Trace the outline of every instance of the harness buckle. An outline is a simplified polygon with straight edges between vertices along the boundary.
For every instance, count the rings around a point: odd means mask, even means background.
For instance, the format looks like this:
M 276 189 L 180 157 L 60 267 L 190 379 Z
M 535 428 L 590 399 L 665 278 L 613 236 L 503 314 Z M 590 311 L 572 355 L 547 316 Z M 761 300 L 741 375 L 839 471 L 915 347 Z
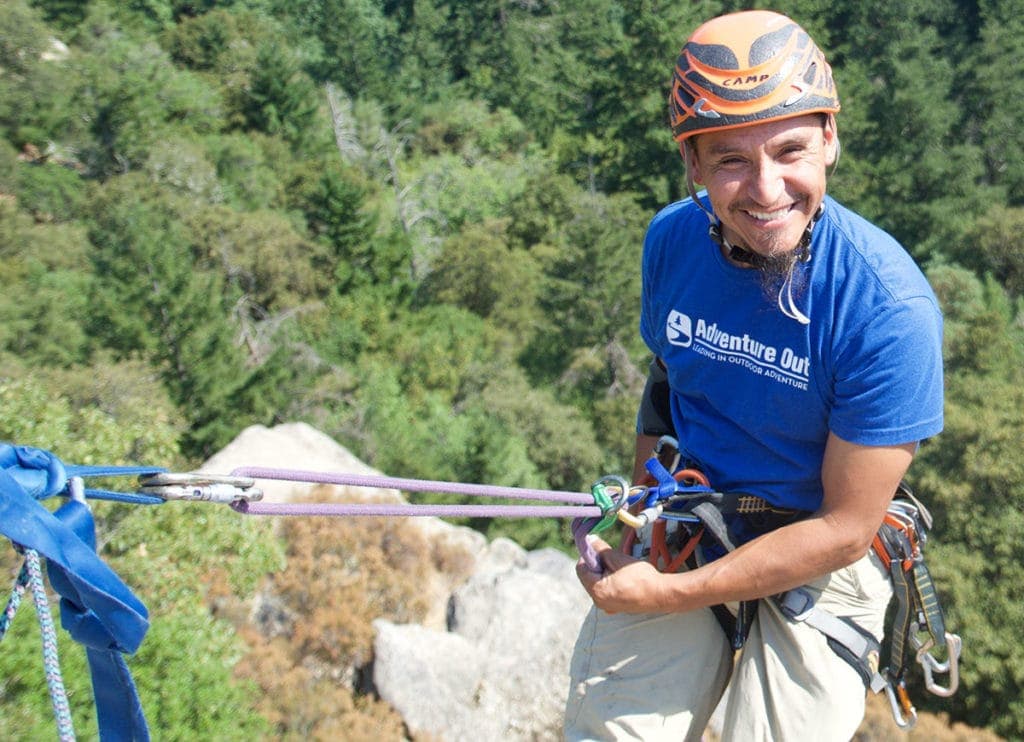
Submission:
M 946 662 L 939 662 L 929 651 L 934 643 L 930 641 L 919 649 L 917 653 L 917 661 L 921 664 L 925 680 L 925 686 L 927 690 L 936 695 L 943 697 L 950 697 L 957 691 L 959 679 L 958 665 L 962 647 L 962 641 L 959 635 L 945 632 L 945 643 L 948 653 L 948 658 Z M 949 679 L 949 686 L 942 686 L 936 683 L 933 678 L 933 673 L 948 673 Z

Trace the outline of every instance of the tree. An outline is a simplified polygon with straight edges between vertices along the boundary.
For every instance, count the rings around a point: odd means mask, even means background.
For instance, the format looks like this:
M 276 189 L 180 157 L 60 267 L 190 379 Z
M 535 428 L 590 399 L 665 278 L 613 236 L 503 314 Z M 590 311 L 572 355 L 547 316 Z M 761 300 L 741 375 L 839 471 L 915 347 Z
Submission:
M 581 183 L 588 183 L 605 193 L 631 192 L 646 209 L 654 209 L 680 197 L 683 168 L 668 126 L 667 103 L 673 67 L 687 35 L 701 23 L 717 14 L 719 3 L 666 3 L 648 0 L 609 3 L 598 18 L 604 18 L 606 26 L 587 30 L 579 41 L 575 39 L 581 28 L 578 19 L 589 15 L 590 3 L 583 3 L 579 9 L 566 9 L 565 42 L 579 47 L 578 65 L 584 73 L 581 80 L 566 81 L 579 90 L 572 122 L 564 128 L 578 145 L 581 159 L 572 170 Z
M 963 636 L 965 648 L 960 692 L 952 699 L 930 704 L 934 709 L 952 710 L 955 717 L 1012 738 L 1024 734 L 1024 713 L 1020 705 L 1024 676 L 1015 669 L 1024 658 L 1018 642 L 1007 639 L 1023 635 L 1024 621 L 1019 609 L 1024 581 L 1024 554 L 1019 537 L 1024 525 L 1024 465 L 1016 449 L 1024 426 L 1021 370 L 1024 350 L 1018 318 L 1002 289 L 991 280 L 984 284 L 963 269 L 948 267 L 930 270 L 929 277 L 941 300 L 946 317 L 946 424 L 941 436 L 924 444 L 911 472 L 913 485 L 932 511 L 936 522 L 928 558 L 944 600 L 950 625 Z M 998 585 L 996 591 L 982 587 Z
M 1008 207 L 995 202 L 987 211 L 979 215 L 961 239 L 952 242 L 946 247 L 945 254 L 960 265 L 971 269 L 979 276 L 992 275 L 1012 297 L 1024 297 L 1024 266 L 1021 261 L 1024 256 L 1024 241 L 1021 237 L 1024 226 L 1024 209 L 1017 207 Z
M 251 73 L 251 81 L 242 109 L 246 125 L 254 130 L 281 137 L 300 150 L 309 142 L 317 109 L 314 86 L 291 55 L 289 50 L 276 43 L 267 43 L 258 50 L 255 61 L 255 67 Z
M 249 411 L 233 406 L 232 395 L 244 387 L 248 376 L 240 349 L 234 343 L 235 329 L 229 316 L 234 297 L 227 290 L 223 275 L 197 265 L 193 244 L 173 199 L 159 188 L 137 177 L 125 176 L 108 185 L 93 202 L 89 238 L 95 248 L 92 259 L 97 279 L 90 301 L 90 333 L 122 358 L 140 354 L 157 367 L 172 397 L 190 423 L 187 448 L 191 454 L 208 454 L 225 444 Z
M 79 223 L 65 224 L 40 223 L 20 210 L 11 202 L 0 203 L 0 273 L 4 276 L 5 290 L 0 297 L 0 349 L 16 356 L 29 363 L 63 366 L 87 360 L 90 346 L 86 327 L 85 298 L 91 284 L 88 255 L 84 247 L 84 231 Z M 44 206 L 45 198 L 25 204 L 30 209 Z M 34 168 L 20 163 L 17 170 Z
M 65 129 L 74 124 L 68 101 L 77 70 L 69 63 L 67 49 L 51 33 L 37 11 L 22 0 L 13 0 L 0 6 L 0 28 L 5 29 L 0 42 L 0 133 L 19 149 L 27 148 L 42 153 L 48 153 Z
M 80 26 L 76 38 L 80 60 L 77 66 L 80 76 L 69 104 L 74 125 L 65 136 L 76 149 L 89 174 L 101 178 L 135 169 L 144 163 L 151 147 L 174 133 L 193 136 L 211 133 L 219 126 L 222 103 L 216 90 L 192 73 L 175 69 L 167 55 L 155 43 L 136 40 L 112 15 L 106 5 L 92 6 L 88 20 Z
M 1024 114 L 1024 89 L 1019 76 L 1006 73 L 1024 53 L 1024 24 L 1017 1 L 979 3 L 984 21 L 978 53 L 964 60 L 964 65 L 971 73 L 967 79 L 977 84 L 968 86 L 966 96 L 969 114 L 965 118 L 965 130 L 983 142 L 988 180 L 1007 188 L 1008 204 L 1019 206 L 1024 204 L 1024 141 L 1018 124 Z
M 647 217 L 629 197 L 580 194 L 575 201 L 575 218 L 560 227 L 555 247 L 542 256 L 545 278 L 540 300 L 547 322 L 523 355 L 522 362 L 537 379 L 555 380 L 570 366 L 574 349 L 604 348 L 609 342 L 618 341 L 625 347 L 636 349 L 638 359 L 642 354 L 639 344 L 640 253 Z
M 979 185 L 982 174 L 980 151 L 964 134 L 962 92 L 953 85 L 958 73 L 939 30 L 956 14 L 951 0 L 944 3 L 904 0 L 900 1 L 834 5 L 827 25 L 834 31 L 828 56 L 833 64 L 843 110 L 839 115 L 839 133 L 844 146 L 841 164 L 834 181 L 835 193 L 898 238 L 915 255 L 922 259 L 962 233 L 971 214 L 980 210 L 986 195 Z
M 468 226 L 445 242 L 432 266 L 432 270 L 423 283 L 421 301 L 457 305 L 488 319 L 507 336 L 509 342 L 519 347 L 528 340 L 534 328 L 541 319 L 538 297 L 542 266 L 529 250 L 508 247 L 507 220 L 496 220 Z

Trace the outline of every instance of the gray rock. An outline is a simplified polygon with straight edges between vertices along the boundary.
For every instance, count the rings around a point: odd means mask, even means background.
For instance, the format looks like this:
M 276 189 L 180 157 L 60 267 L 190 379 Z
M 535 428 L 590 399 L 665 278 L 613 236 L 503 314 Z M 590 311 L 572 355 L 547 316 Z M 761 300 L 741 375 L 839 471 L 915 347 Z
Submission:
M 450 598 L 448 632 L 430 632 L 419 626 L 398 626 L 376 621 L 374 680 L 379 695 L 399 711 L 414 734 L 427 734 L 443 740 L 560 740 L 562 715 L 568 688 L 568 664 L 576 634 L 591 601 L 575 578 L 573 558 L 553 550 L 532 556 L 507 539 L 496 539 L 479 561 L 475 573 Z
M 435 631 L 415 624 L 397 625 L 379 618 L 373 624 L 376 634 L 373 680 L 381 698 L 399 710 L 407 726 L 415 732 L 427 731 L 439 735 L 463 728 L 469 718 L 486 669 L 486 656 L 471 642 L 456 634 Z

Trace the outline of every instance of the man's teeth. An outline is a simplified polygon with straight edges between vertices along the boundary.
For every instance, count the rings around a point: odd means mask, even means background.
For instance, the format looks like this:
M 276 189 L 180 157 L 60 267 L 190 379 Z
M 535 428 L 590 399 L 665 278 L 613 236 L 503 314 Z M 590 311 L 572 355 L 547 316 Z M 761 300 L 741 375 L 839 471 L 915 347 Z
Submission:
M 776 219 L 780 219 L 786 216 L 789 210 L 787 207 L 770 212 L 762 212 L 748 211 L 749 215 L 759 220 L 766 221 L 770 221 Z

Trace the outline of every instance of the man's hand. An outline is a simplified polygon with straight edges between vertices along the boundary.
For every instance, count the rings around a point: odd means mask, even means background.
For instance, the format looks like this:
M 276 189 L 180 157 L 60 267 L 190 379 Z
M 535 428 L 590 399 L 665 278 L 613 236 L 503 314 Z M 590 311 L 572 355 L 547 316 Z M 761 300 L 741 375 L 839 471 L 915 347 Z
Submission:
M 587 536 L 595 551 L 604 571 L 599 573 L 592 572 L 581 558 L 576 565 L 576 571 L 579 579 L 597 607 L 608 613 L 650 613 L 666 611 L 664 575 L 658 572 L 649 562 L 637 559 L 614 549 L 597 536 Z

